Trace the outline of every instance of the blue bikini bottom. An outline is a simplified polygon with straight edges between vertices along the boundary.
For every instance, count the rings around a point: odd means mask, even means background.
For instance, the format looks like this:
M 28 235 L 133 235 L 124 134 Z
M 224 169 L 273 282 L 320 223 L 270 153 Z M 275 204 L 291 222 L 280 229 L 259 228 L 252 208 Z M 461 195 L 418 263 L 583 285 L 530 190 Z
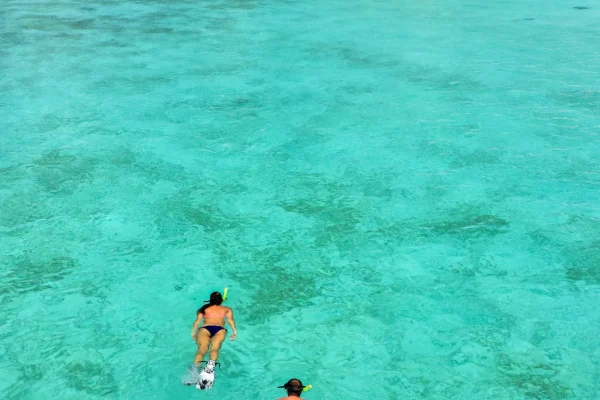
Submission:
M 217 334 L 217 333 L 226 328 L 219 326 L 213 326 L 209 325 L 207 326 L 203 326 L 202 328 L 206 329 L 209 333 L 211 338 Z

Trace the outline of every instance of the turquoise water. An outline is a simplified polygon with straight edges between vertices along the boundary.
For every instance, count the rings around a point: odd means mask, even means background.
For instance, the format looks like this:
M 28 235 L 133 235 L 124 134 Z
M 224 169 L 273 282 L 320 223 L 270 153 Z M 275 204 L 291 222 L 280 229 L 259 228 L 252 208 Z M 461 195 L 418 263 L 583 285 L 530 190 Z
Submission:
M 433 0 L 424 2 L 359 0 L 303 1 L 2 1 L 0 15 L 0 397 L 8 399 L 273 399 L 284 394 L 275 387 L 295 376 L 314 386 L 306 399 L 598 399 L 600 375 L 600 68 L 600 7 L 597 2 Z M 179 383 L 196 350 L 188 334 L 198 308 L 211 292 L 228 286 L 239 329 L 238 341 L 224 343 L 214 389 L 204 394 Z

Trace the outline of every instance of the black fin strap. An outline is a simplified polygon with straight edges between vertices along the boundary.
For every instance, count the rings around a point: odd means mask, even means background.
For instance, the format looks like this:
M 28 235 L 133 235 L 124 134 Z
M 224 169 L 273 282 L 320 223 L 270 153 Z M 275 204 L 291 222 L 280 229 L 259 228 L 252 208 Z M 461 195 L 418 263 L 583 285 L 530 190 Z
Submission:
M 221 364 L 217 362 L 214 363 L 216 364 L 214 365 L 219 366 L 219 370 L 221 370 Z M 201 361 L 200 363 L 202 364 L 203 363 L 208 363 L 208 361 Z

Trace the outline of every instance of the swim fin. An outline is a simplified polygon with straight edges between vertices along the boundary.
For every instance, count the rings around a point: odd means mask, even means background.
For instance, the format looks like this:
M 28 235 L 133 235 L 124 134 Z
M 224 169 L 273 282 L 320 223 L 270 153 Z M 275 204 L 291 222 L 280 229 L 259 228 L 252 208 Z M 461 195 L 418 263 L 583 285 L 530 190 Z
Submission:
M 207 364 L 205 368 L 201 372 L 196 385 L 196 388 L 200 390 L 208 390 L 212 388 L 214 381 L 215 377 L 214 372 L 215 365 L 215 361 L 211 360 Z

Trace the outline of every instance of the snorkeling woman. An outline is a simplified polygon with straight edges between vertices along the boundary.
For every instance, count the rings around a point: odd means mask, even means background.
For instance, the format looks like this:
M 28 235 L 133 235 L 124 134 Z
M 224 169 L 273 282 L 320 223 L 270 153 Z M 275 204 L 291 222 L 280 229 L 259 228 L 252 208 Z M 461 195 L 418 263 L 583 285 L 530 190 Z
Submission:
M 196 342 L 198 347 L 194 360 L 194 365 L 199 368 L 210 346 L 209 360 L 206 367 L 201 375 L 211 374 L 214 381 L 214 369 L 221 345 L 226 336 L 225 321 L 226 319 L 233 331 L 230 339 L 235 341 L 237 334 L 232 309 L 221 305 L 224 300 L 220 292 L 212 292 L 209 299 L 197 312 L 197 317 L 193 325 L 191 335 Z M 211 381 L 209 386 L 207 381 L 206 389 L 213 385 Z M 202 326 L 198 328 L 202 320 L 205 320 Z
M 210 346 L 210 361 L 216 361 L 222 343 L 226 337 L 227 329 L 224 328 L 226 318 L 234 333 L 230 337 L 231 341 L 236 339 L 236 329 L 232 309 L 228 307 L 222 306 L 223 298 L 220 292 L 212 292 L 209 301 L 197 311 L 197 317 L 193 325 L 191 335 L 199 347 L 194 359 L 194 364 L 200 364 L 203 360 Z M 205 323 L 198 330 L 198 327 L 203 318 Z

